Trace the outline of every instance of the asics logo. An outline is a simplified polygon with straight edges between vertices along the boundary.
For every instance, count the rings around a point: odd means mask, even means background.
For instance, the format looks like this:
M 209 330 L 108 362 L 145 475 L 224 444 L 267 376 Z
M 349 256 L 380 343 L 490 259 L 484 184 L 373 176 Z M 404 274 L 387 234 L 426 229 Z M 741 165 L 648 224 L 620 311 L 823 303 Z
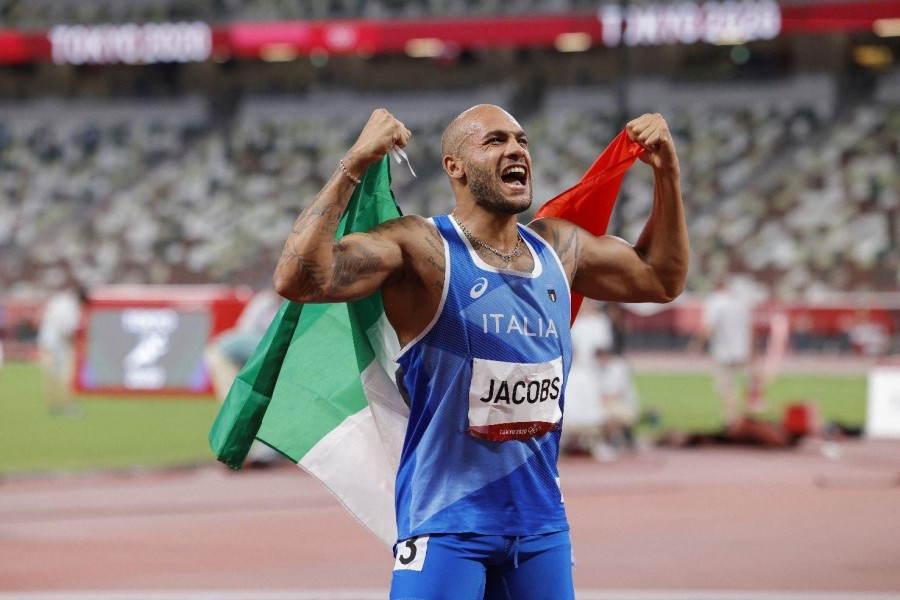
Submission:
M 478 299 L 483 295 L 486 290 L 488 286 L 488 282 L 486 278 L 482 277 L 477 280 L 475 284 L 472 288 L 470 292 L 470 297 L 474 299 Z

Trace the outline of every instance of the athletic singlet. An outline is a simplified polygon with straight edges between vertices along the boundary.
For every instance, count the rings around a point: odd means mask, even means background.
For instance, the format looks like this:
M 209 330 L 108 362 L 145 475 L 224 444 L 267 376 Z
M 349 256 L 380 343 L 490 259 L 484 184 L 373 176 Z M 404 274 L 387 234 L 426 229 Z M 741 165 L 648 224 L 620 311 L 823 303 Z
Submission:
M 571 361 L 569 285 L 557 255 L 543 240 L 522 225 L 518 228 L 535 263 L 531 274 L 491 267 L 478 257 L 467 238 L 448 215 L 432 219 L 443 238 L 446 267 L 442 301 L 432 323 L 399 353 L 398 383 L 411 409 L 397 477 L 395 501 L 399 540 L 433 533 L 470 533 L 519 536 L 568 530 L 557 467 L 564 385 Z

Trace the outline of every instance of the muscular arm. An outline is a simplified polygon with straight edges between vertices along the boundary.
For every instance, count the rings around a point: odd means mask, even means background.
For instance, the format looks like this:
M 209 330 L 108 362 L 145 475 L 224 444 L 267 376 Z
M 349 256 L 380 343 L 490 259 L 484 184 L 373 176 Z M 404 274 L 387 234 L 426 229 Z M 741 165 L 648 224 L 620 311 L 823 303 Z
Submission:
M 645 115 L 627 124 L 627 129 L 631 137 L 644 145 L 646 149 L 641 159 L 654 169 L 654 196 L 651 214 L 636 243 L 631 245 L 619 238 L 611 236 L 597 237 L 569 222 L 554 218 L 539 219 L 530 226 L 555 248 L 571 281 L 573 290 L 591 298 L 610 301 L 629 302 L 669 302 L 679 295 L 683 289 L 689 263 L 689 245 L 680 188 L 680 171 L 672 139 L 665 122 L 660 115 Z
M 351 300 L 364 297 L 380 288 L 403 268 L 402 233 L 391 221 L 369 232 L 348 235 L 335 243 L 334 236 L 355 184 L 341 169 L 337 169 L 314 200 L 298 217 L 286 242 L 274 276 L 275 289 L 284 297 L 299 302 L 330 302 Z M 406 128 L 385 110 L 379 109 L 373 113 L 357 141 L 344 158 L 345 169 L 358 176 L 370 165 L 381 158 L 393 144 L 405 146 L 410 134 Z

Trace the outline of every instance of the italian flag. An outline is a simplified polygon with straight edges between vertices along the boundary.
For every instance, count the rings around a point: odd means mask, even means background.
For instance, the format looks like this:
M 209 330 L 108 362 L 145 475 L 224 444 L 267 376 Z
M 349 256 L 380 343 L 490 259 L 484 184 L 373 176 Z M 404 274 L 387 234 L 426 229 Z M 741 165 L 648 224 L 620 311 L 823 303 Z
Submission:
M 209 433 L 209 443 L 218 460 L 239 470 L 255 438 L 277 450 L 324 483 L 359 522 L 390 547 L 397 541 L 394 508 L 394 485 L 409 412 L 393 380 L 398 367 L 393 359 L 400 350 L 396 335 L 385 318 L 380 292 L 351 303 L 305 305 L 285 302 L 254 353 L 238 375 Z M 561 216 L 599 235 L 605 231 L 625 170 L 633 163 L 641 148 L 621 133 L 577 185 L 548 202 L 536 216 Z M 401 214 L 392 194 L 388 157 L 366 170 L 350 201 L 335 237 L 367 229 Z

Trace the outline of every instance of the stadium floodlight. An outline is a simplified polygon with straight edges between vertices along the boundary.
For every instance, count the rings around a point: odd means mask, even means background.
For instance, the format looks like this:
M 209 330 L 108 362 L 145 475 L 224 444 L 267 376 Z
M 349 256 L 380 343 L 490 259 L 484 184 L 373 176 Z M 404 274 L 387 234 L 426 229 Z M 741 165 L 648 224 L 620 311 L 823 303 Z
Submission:
M 408 56 L 416 58 L 435 58 L 444 55 L 445 46 L 444 42 L 437 38 L 420 38 L 409 40 L 405 45 L 405 51 Z
M 583 32 L 573 32 L 561 34 L 556 38 L 554 45 L 557 51 L 564 52 L 581 52 L 589 50 L 593 44 L 592 39 L 590 34 Z
M 900 36 L 900 18 L 896 18 L 892 19 L 878 19 L 873 24 L 873 31 L 880 37 L 893 37 Z
M 262 46 L 259 51 L 261 59 L 266 62 L 289 62 L 298 59 L 298 52 L 293 44 L 285 43 L 273 43 Z

